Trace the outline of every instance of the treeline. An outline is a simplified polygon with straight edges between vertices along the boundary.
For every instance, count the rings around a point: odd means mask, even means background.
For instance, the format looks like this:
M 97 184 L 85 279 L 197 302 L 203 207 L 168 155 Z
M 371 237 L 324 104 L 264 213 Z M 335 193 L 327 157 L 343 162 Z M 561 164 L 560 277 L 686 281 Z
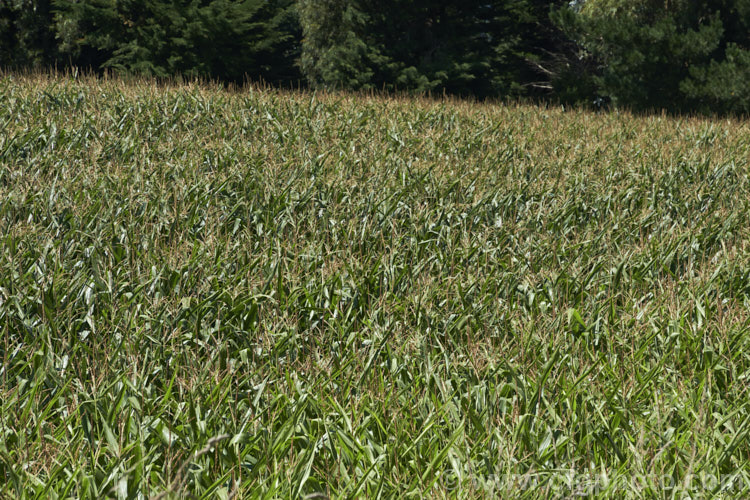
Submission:
M 659 109 L 716 113 L 750 113 L 750 0 L 463 0 L 457 1 L 415 0 L 0 0 L 0 66 L 10 68 L 66 66 L 162 76 L 174 75 L 197 76 L 227 81 L 260 80 L 279 85 L 302 84 L 318 88 L 396 90 L 497 98 L 522 97 L 600 105 L 611 103 L 639 110 Z

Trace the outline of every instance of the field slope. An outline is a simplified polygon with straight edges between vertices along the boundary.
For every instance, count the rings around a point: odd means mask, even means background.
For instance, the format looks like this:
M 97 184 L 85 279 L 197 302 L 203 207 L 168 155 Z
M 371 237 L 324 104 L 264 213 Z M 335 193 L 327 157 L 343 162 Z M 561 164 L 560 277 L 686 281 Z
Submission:
M 0 83 L 0 497 L 120 498 L 393 497 L 473 497 L 597 494 L 603 496 L 670 496 L 683 489 L 701 495 L 743 496 L 750 481 L 750 184 L 748 158 L 750 127 L 746 122 L 589 113 L 551 108 L 282 92 L 252 88 L 231 92 L 212 87 L 5 74 Z

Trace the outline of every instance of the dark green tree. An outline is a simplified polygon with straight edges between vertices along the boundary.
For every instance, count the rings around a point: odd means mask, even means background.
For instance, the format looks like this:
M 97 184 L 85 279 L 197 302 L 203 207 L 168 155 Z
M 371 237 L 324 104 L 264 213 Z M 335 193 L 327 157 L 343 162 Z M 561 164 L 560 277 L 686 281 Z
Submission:
M 46 66 L 54 63 L 56 52 L 56 43 L 54 33 L 53 11 L 50 0 L 0 0 L 0 67 L 33 67 Z
M 375 47 L 369 46 L 364 36 L 370 19 L 357 2 L 346 0 L 301 0 L 297 3 L 303 35 L 300 62 L 301 69 L 308 82 L 316 86 L 323 86 L 354 89 L 369 88 L 373 87 L 373 69 L 377 56 Z
M 96 71 L 101 70 L 128 38 L 127 30 L 131 27 L 127 19 L 120 16 L 120 11 L 117 6 L 118 2 L 111 0 L 54 0 L 56 29 L 60 52 L 66 57 L 70 64 Z M 123 2 L 119 2 L 122 6 L 131 7 Z
M 545 58 L 554 47 L 554 27 L 549 19 L 550 1 L 516 0 L 493 1 L 489 0 L 441 1 L 415 0 L 300 0 L 299 5 L 301 23 L 304 32 L 301 63 L 302 71 L 315 86 L 356 89 L 379 88 L 424 91 L 436 91 L 483 96 L 536 93 L 541 89 L 539 61 Z
M 119 71 L 160 76 L 179 74 L 240 81 L 247 77 L 275 82 L 296 80 L 300 77 L 295 65 L 299 44 L 299 34 L 293 0 L 54 0 L 58 9 L 57 28 L 62 50 L 81 64 L 97 68 L 111 68 Z
M 750 0 L 689 1 L 637 0 L 591 0 L 584 2 L 579 0 L 570 7 L 556 12 L 555 21 L 584 51 L 583 56 L 595 62 L 596 68 L 593 78 L 598 94 L 610 97 L 614 102 L 638 110 L 665 109 L 673 111 L 748 112 L 747 82 L 750 78 L 750 38 Z

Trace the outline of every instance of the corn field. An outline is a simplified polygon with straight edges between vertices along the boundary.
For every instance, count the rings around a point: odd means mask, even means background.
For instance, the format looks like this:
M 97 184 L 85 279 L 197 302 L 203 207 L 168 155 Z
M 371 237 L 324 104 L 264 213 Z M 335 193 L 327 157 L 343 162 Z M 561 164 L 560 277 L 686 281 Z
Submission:
M 552 107 L 352 94 L 290 92 L 253 87 L 225 89 L 209 84 L 3 73 L 0 81 L 0 498 L 448 498 L 631 497 L 743 497 L 750 491 L 750 128 L 747 121 L 589 112 Z

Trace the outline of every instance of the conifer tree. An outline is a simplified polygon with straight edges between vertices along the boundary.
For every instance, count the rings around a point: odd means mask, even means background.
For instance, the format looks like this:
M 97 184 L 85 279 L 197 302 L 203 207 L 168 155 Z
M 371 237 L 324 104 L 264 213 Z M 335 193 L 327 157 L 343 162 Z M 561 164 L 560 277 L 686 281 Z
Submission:
M 56 43 L 54 38 L 53 13 L 50 0 L 0 0 L 0 67 L 22 67 L 45 66 L 53 64 L 56 53 Z
M 82 64 L 128 72 L 164 76 L 178 74 L 241 81 L 247 76 L 253 79 L 262 78 L 269 81 L 293 80 L 298 78 L 295 63 L 299 35 L 294 18 L 294 0 L 54 0 L 59 11 L 57 25 L 62 49 Z
M 586 51 L 587 56 L 596 62 L 598 69 L 594 77 L 598 93 L 612 98 L 615 102 L 638 110 L 665 109 L 675 111 L 699 110 L 705 112 L 748 112 L 748 82 L 750 78 L 750 0 L 691 1 L 685 0 L 660 1 L 652 0 L 577 0 L 572 7 L 559 12 L 555 21 Z
M 424 91 L 446 91 L 451 93 L 490 96 L 533 93 L 538 88 L 531 84 L 540 78 L 533 60 L 545 56 L 544 51 L 552 48 L 550 33 L 554 28 L 548 17 L 551 2 L 534 0 L 467 0 L 460 2 L 417 0 L 300 0 L 299 5 L 303 34 L 302 71 L 314 85 L 341 88 L 379 88 Z

